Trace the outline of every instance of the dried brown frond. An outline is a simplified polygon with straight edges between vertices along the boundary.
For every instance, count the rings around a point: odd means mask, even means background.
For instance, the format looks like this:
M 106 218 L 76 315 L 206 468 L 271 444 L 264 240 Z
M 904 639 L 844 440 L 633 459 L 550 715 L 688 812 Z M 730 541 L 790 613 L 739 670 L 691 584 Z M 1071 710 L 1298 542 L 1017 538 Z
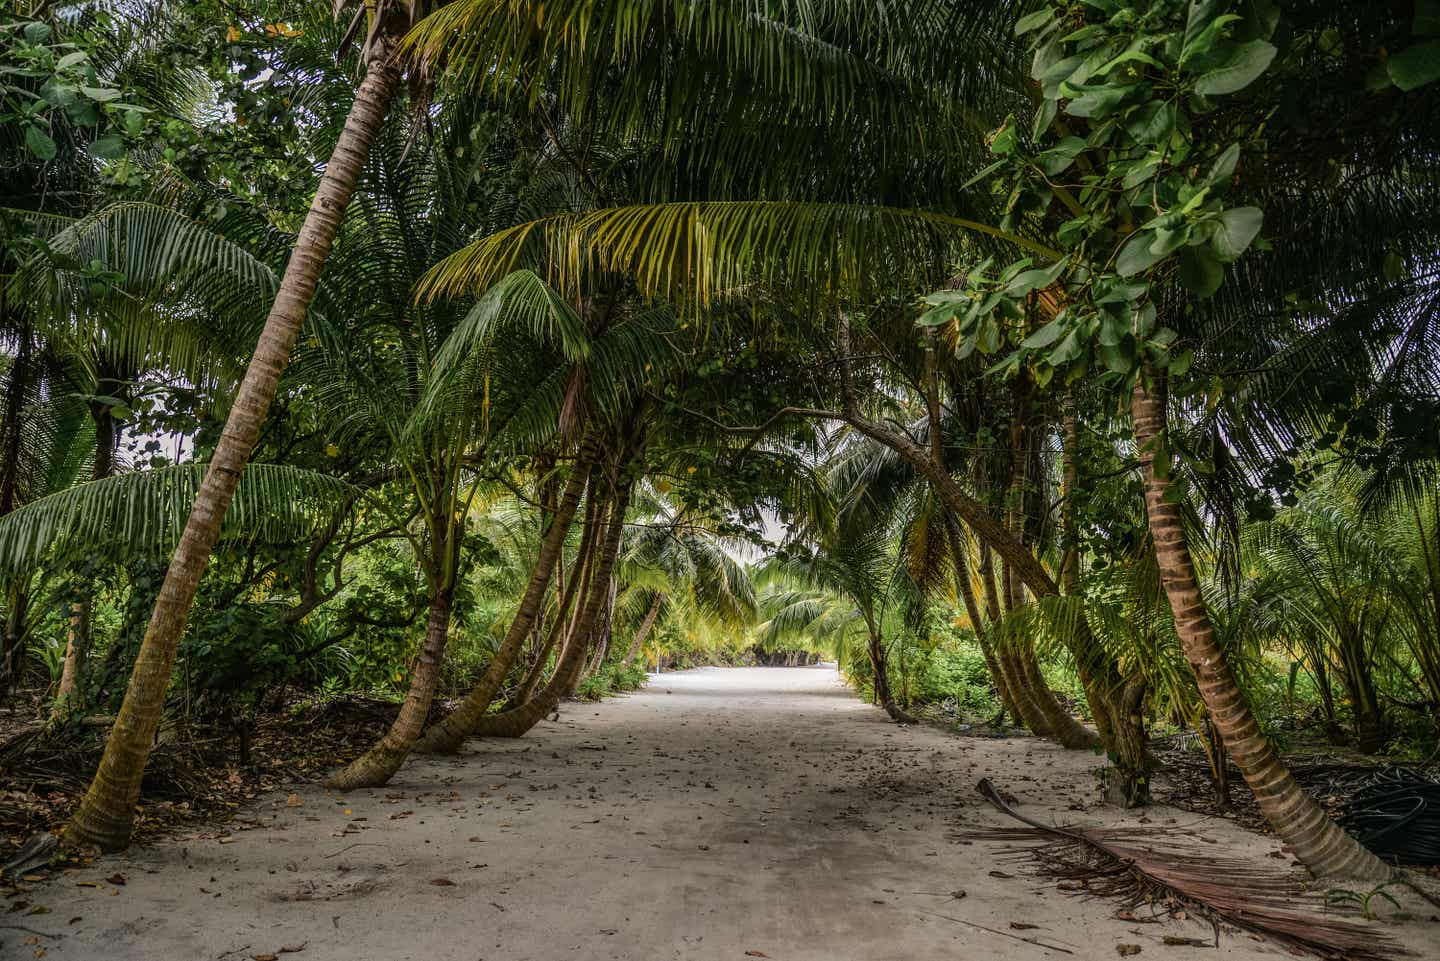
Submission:
M 1014 842 L 1013 850 L 1035 860 L 1042 874 L 1060 879 L 1062 889 L 1085 896 L 1119 900 L 1128 910 L 1148 906 L 1157 916 L 1184 913 L 1212 921 L 1217 941 L 1222 922 L 1258 934 L 1323 958 L 1374 961 L 1411 954 L 1376 928 L 1335 915 L 1355 913 L 1330 906 L 1326 915 L 1304 910 L 1304 902 L 1314 902 L 1301 877 L 1291 872 L 1213 853 L 1198 845 L 1186 844 L 1177 830 L 1162 828 L 1112 828 L 1046 825 L 1018 813 L 987 778 L 982 780 L 977 789 L 994 807 L 1027 825 L 1023 828 L 1004 828 L 965 832 L 968 839 Z

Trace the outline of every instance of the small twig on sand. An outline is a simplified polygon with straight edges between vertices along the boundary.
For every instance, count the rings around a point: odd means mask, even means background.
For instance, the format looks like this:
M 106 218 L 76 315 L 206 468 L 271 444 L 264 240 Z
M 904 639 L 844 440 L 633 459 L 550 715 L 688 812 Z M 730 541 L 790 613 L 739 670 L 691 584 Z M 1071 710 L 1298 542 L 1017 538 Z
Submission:
M 1037 938 L 1021 936 L 1000 930 L 991 928 L 968 920 L 930 912 L 918 912 L 920 913 L 962 924 L 990 933 L 1034 945 L 1046 949 L 1073 956 L 1073 950 L 1045 943 Z
M 55 939 L 62 939 L 65 935 L 63 934 L 46 932 L 30 928 L 22 925 L 14 924 L 0 924 L 0 929 L 18 930 L 30 934 Z
M 355 842 L 333 853 L 321 857 L 326 859 L 336 857 L 356 847 L 363 846 L 384 846 L 377 842 Z

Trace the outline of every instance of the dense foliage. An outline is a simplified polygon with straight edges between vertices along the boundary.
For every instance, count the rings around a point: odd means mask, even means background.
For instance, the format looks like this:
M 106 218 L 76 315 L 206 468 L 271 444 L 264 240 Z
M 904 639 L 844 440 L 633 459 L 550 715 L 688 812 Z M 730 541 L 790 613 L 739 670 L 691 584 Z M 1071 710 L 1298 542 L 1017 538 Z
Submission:
M 310 4 L 176 0 L 162 4 L 21 4 L 0 17 L 0 237 L 0 681 L 11 698 L 34 692 L 54 728 L 144 716 L 149 673 L 160 672 L 163 713 L 196 725 L 250 726 L 300 700 L 361 696 L 406 702 L 388 736 L 336 783 L 383 783 L 413 746 L 446 750 L 468 733 L 521 733 L 567 695 L 595 698 L 644 683 L 643 666 L 830 660 L 898 721 L 926 714 L 1020 728 L 1108 755 L 1107 797 L 1131 805 L 1148 798 L 1150 729 L 1193 730 L 1221 776 L 1226 746 L 1316 740 L 1369 753 L 1427 755 L 1440 735 L 1440 190 L 1439 5 L 1252 0 L 845 3 L 464 0 L 353 5 L 334 23 Z M 255 377 L 278 349 L 273 400 Z M 170 561 L 185 543 L 205 545 L 199 564 Z

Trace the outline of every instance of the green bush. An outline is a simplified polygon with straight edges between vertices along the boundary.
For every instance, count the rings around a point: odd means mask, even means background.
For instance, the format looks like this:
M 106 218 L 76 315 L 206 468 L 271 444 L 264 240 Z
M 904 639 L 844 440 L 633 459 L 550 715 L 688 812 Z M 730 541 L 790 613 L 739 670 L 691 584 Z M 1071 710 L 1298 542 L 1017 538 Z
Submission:
M 607 662 L 594 675 L 583 680 L 577 687 L 575 694 L 577 700 L 598 701 L 609 695 L 636 690 L 645 684 L 647 675 L 644 668 L 638 664 L 623 666 L 617 662 Z

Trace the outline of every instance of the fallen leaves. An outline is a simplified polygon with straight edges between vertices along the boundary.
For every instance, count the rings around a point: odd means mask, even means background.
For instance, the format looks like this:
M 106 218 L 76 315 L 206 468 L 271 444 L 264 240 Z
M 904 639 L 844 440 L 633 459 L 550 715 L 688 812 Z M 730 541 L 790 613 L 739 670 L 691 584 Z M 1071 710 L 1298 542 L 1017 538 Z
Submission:
M 1121 943 L 1116 945 L 1116 953 L 1122 957 L 1132 956 L 1141 953 L 1141 945 L 1130 943 Z
M 452 880 L 445 878 L 437 878 L 429 881 L 429 885 L 444 887 L 455 886 L 455 884 Z

